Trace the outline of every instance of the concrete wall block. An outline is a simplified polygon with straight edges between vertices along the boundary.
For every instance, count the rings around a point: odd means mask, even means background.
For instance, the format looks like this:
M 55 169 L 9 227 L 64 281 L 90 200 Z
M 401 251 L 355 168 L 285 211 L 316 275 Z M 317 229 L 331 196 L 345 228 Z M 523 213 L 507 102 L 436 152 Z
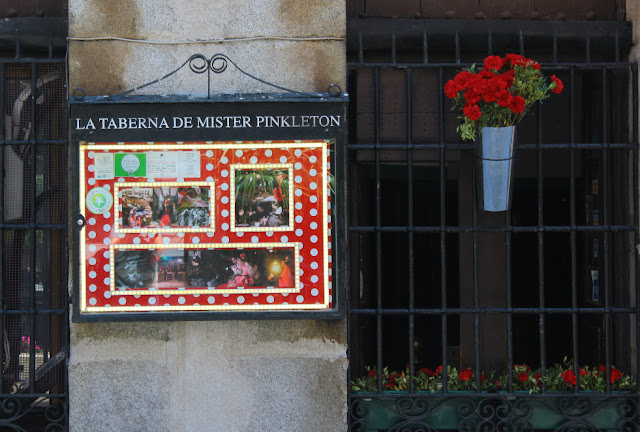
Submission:
M 213 2 L 206 0 L 175 1 L 165 0 L 69 0 L 70 29 L 69 34 L 74 37 L 114 36 L 141 39 L 178 40 L 195 40 L 263 36 L 298 37 L 323 36 L 344 37 L 346 33 L 346 8 L 344 0 L 311 0 L 302 2 L 295 0 L 247 0 L 243 1 L 219 0 Z

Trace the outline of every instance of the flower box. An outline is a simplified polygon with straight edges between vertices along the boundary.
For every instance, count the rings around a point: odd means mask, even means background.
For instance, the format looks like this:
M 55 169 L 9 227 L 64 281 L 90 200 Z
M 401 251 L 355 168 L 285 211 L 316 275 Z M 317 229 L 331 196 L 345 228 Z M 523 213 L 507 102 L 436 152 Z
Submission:
M 352 414 L 352 426 L 360 425 L 353 430 L 373 432 L 380 432 L 392 430 L 433 430 L 437 431 L 458 430 L 479 430 L 482 424 L 492 430 L 507 426 L 507 430 L 531 431 L 552 430 L 580 430 L 591 431 L 638 430 L 639 423 L 637 410 L 638 402 L 631 393 L 614 393 L 610 395 L 593 392 L 586 392 L 577 394 L 549 392 L 545 397 L 531 396 L 527 393 L 512 395 L 453 391 L 444 396 L 418 392 L 414 396 L 404 392 L 385 392 L 382 398 L 358 398 L 354 403 Z M 628 394 L 630 397 L 621 397 L 622 394 Z

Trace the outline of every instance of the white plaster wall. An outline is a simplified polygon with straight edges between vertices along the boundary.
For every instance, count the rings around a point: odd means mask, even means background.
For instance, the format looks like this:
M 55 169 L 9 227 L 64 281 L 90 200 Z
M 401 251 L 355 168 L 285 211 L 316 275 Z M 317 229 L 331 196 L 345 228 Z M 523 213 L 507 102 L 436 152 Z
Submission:
M 297 431 L 336 432 L 346 430 L 346 327 L 344 321 L 247 321 L 143 322 L 76 324 L 71 325 L 70 384 L 70 431 L 151 431 L 155 432 L 224 431 Z M 323 91 L 333 82 L 345 88 L 345 0 L 176 0 L 69 0 L 69 88 L 83 87 L 88 95 L 115 94 L 161 77 L 183 63 L 192 54 L 201 53 L 209 57 L 221 51 L 248 72 L 279 85 L 299 91 Z M 137 93 L 206 96 L 206 77 L 183 70 L 171 78 Z M 232 68 L 213 78 L 213 93 L 270 92 L 275 90 L 248 78 Z M 129 38 L 136 41 L 86 39 L 105 37 Z M 258 38 L 229 42 L 229 38 Z M 224 38 L 220 43 L 202 42 Z

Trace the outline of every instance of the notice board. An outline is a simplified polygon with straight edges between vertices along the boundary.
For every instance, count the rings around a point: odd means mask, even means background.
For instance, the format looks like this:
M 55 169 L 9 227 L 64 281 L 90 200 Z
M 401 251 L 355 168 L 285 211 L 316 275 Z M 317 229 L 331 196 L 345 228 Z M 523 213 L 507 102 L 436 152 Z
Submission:
M 244 97 L 202 102 L 176 100 L 160 102 L 138 98 L 115 101 L 92 99 L 71 102 L 71 131 L 77 182 L 73 190 L 77 229 L 74 238 L 77 251 L 76 279 L 73 300 L 75 321 L 150 319 L 290 318 L 332 318 L 341 316 L 340 270 L 342 229 L 336 210 L 341 208 L 342 152 L 345 130 L 345 99 L 293 100 L 283 97 L 265 99 Z

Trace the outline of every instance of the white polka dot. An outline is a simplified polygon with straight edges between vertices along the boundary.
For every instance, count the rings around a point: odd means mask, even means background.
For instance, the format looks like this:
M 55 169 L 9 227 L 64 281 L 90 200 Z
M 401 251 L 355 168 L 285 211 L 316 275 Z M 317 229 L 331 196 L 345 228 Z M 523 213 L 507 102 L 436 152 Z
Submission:
M 229 171 L 225 170 L 222 170 L 221 172 L 221 176 L 223 177 L 227 177 L 229 175 Z
M 319 267 L 317 262 L 312 262 L 310 266 L 311 268 L 315 270 L 319 268 L 317 267 Z
M 91 271 L 89 274 L 89 278 L 94 279 L 97 275 L 98 274 L 94 271 Z
M 95 265 L 97 261 L 96 260 L 96 259 L 92 257 L 92 259 L 91 257 L 88 261 L 89 264 L 93 266 L 94 265 Z
M 243 296 L 239 296 L 237 300 L 237 301 L 239 304 L 243 304 L 245 302 L 245 298 Z
M 270 295 L 267 298 L 267 302 L 269 303 L 273 303 L 274 301 L 274 297 Z
M 110 253 L 107 249 L 103 254 L 104 258 L 109 259 L 110 257 Z
M 297 244 L 299 245 L 299 249 L 302 250 L 304 247 L 304 243 L 300 242 Z
M 312 195 L 310 198 L 310 202 L 312 203 L 316 203 L 318 199 L 315 195 Z
M 317 249 L 310 249 L 312 250 L 310 252 L 312 256 L 317 256 L 318 254 L 318 253 Z
M 152 238 L 155 237 L 156 233 L 148 233 L 148 235 L 147 233 L 148 237 Z
M 310 188 L 313 190 L 317 189 L 317 184 L 315 182 L 311 182 L 313 183 L 310 183 Z
M 297 223 L 301 223 L 303 219 L 302 216 L 299 215 L 295 217 L 296 224 Z
M 88 181 L 88 184 L 92 186 L 95 185 L 96 181 L 94 178 L 90 178 Z
M 87 221 L 89 225 L 95 225 L 96 223 L 96 219 L 92 217 L 93 218 L 91 218 Z
M 179 233 L 177 233 L 177 235 L 179 238 L 183 238 L 185 234 L 186 233 L 181 232 Z
M 309 175 L 313 177 L 317 175 L 317 171 L 315 169 L 311 169 L 309 172 Z
M 91 284 L 89 287 L 89 289 L 91 292 L 95 292 L 97 290 L 97 286 L 95 284 Z
M 195 298 L 199 298 L 200 296 L 200 294 L 194 294 L 193 297 Z
M 106 286 L 110 286 L 110 282 L 111 282 L 110 278 L 105 278 L 103 281 L 103 282 Z
M 296 298 L 296 300 L 299 304 L 300 303 L 304 302 L 304 297 L 302 295 L 298 295 Z
M 229 242 L 229 238 L 225 236 L 223 237 L 222 237 L 221 241 L 226 244 L 227 243 Z
M 229 224 L 225 223 L 224 222 L 221 226 L 222 230 L 227 231 L 229 228 Z
M 138 239 L 137 237 L 133 239 L 133 243 L 136 244 L 140 244 L 141 241 L 139 237 Z
M 223 156 L 220 160 L 222 164 L 227 164 L 228 162 L 228 158 L 225 156 Z
M 257 243 L 259 242 L 259 238 L 257 236 L 253 236 L 251 239 L 252 243 Z
M 103 230 L 106 232 L 110 232 L 111 228 L 111 225 L 107 224 L 106 223 L 103 227 Z
M 95 166 L 92 164 L 90 164 L 87 169 L 88 169 L 89 172 L 94 172 L 95 170 Z
M 314 296 L 318 296 L 319 292 L 319 290 L 315 288 L 314 287 L 311 291 L 311 295 Z
M 111 298 L 111 292 L 109 291 L 105 291 L 103 294 L 103 296 L 107 299 Z
M 296 157 L 300 157 L 302 155 L 302 151 L 300 149 L 296 149 L 294 152 L 294 153 Z
M 206 166 L 206 170 L 208 171 L 212 171 L 214 167 L 213 168 L 213 164 L 209 163 Z
M 210 304 L 214 304 L 215 302 L 215 298 L 211 296 L 207 298 L 208 303 Z
M 105 272 L 108 272 L 106 273 L 110 272 L 110 266 L 109 264 L 105 264 L 103 268 Z
M 287 243 L 289 239 L 288 238 L 287 236 L 283 235 L 280 239 L 282 243 Z
M 195 244 L 199 244 L 200 242 L 200 241 L 199 237 L 193 237 L 192 239 L 192 243 Z
M 223 297 L 228 298 L 230 294 L 226 293 L 227 294 L 223 294 Z
M 215 233 L 211 232 L 209 232 L 205 235 L 208 235 L 206 236 L 210 238 L 214 237 Z
M 268 148 L 265 152 L 265 156 L 270 157 L 272 156 L 272 151 L 269 149 Z
M 236 235 L 238 237 L 242 237 L 244 236 L 244 232 L 237 232 Z
M 109 212 L 107 212 L 103 214 L 103 216 L 105 219 L 109 219 L 111 217 L 111 213 Z
M 304 275 L 304 271 L 301 267 L 299 270 L 299 276 L 303 276 Z
M 317 160 L 316 156 L 311 156 L 309 159 L 309 160 L 311 163 L 315 163 Z
M 92 159 L 96 156 L 95 155 L 94 151 L 90 151 L 88 154 L 88 157 Z
M 223 209 L 221 213 L 222 217 L 228 217 L 229 215 L 229 211 L 225 209 L 224 211 Z
M 227 204 L 229 201 L 229 197 L 225 196 L 224 195 L 221 199 L 221 201 L 223 204 Z
M 95 252 L 97 248 L 96 246 L 92 244 L 93 245 L 90 245 L 88 249 L 90 250 L 88 251 Z
M 296 170 L 300 170 L 302 168 L 302 164 L 300 162 L 296 162 L 294 166 Z
M 92 305 L 96 305 L 97 303 L 97 299 L 92 297 L 92 298 L 89 299 L 89 304 Z
M 313 230 L 317 229 L 318 226 L 316 222 L 312 222 L 310 225 L 310 228 Z
M 299 237 L 303 235 L 303 231 L 301 229 L 297 229 L 295 232 L 295 235 Z
M 229 189 L 229 185 L 227 183 L 223 183 L 221 186 L 221 188 L 224 192 L 225 191 Z
M 179 297 L 178 299 L 178 303 L 180 304 L 184 304 L 186 301 L 187 300 L 183 297 Z
M 266 231 L 266 235 L 269 237 L 272 237 L 274 233 L 273 231 L 269 231 L 267 233 Z
M 295 208 L 298 210 L 301 210 L 302 208 L 302 203 L 298 202 L 295 204 Z
M 121 296 L 118 301 L 120 305 L 125 305 L 127 300 L 126 299 L 124 296 Z
M 296 176 L 294 180 L 297 184 L 298 183 L 302 182 L 302 177 L 300 176 Z
M 110 238 L 106 238 L 103 240 L 103 244 L 107 245 L 111 244 L 111 242 Z
M 310 213 L 311 216 L 316 216 L 318 212 L 317 213 L 317 209 L 311 209 L 309 213 Z
M 211 150 L 207 150 L 206 152 L 206 156 L 208 157 L 212 157 L 213 155 L 213 151 Z
M 311 236 L 310 240 L 312 243 L 316 243 L 318 241 L 318 237 L 314 235 L 312 236 Z
M 118 237 L 121 238 L 125 238 L 126 236 L 126 234 L 122 233 L 118 234 Z
M 155 179 L 153 178 L 149 178 L 148 177 L 147 182 L 155 182 Z M 180 181 L 179 179 L 178 181 Z
M 103 186 L 106 190 L 111 190 L 111 186 L 107 184 Z
M 302 190 L 300 189 L 296 189 L 295 191 L 295 195 L 299 197 L 302 195 Z
M 242 150 L 237 150 L 235 153 L 236 157 L 241 157 L 243 154 Z
M 212 182 L 214 181 L 213 177 L 210 176 L 206 178 L 206 182 Z
M 311 282 L 313 283 L 317 283 L 319 279 L 317 275 L 313 275 L 311 278 Z
M 258 161 L 257 157 L 254 156 L 250 158 L 250 163 L 252 164 L 256 164 Z
M 116 180 L 120 183 L 124 183 L 126 180 L 123 178 L 121 177 Z
M 286 163 L 287 161 L 287 157 L 285 156 L 281 156 L 280 158 L 280 162 L 282 163 Z
M 169 244 L 170 242 L 170 238 L 166 237 L 164 237 L 162 241 L 163 241 L 163 244 Z

